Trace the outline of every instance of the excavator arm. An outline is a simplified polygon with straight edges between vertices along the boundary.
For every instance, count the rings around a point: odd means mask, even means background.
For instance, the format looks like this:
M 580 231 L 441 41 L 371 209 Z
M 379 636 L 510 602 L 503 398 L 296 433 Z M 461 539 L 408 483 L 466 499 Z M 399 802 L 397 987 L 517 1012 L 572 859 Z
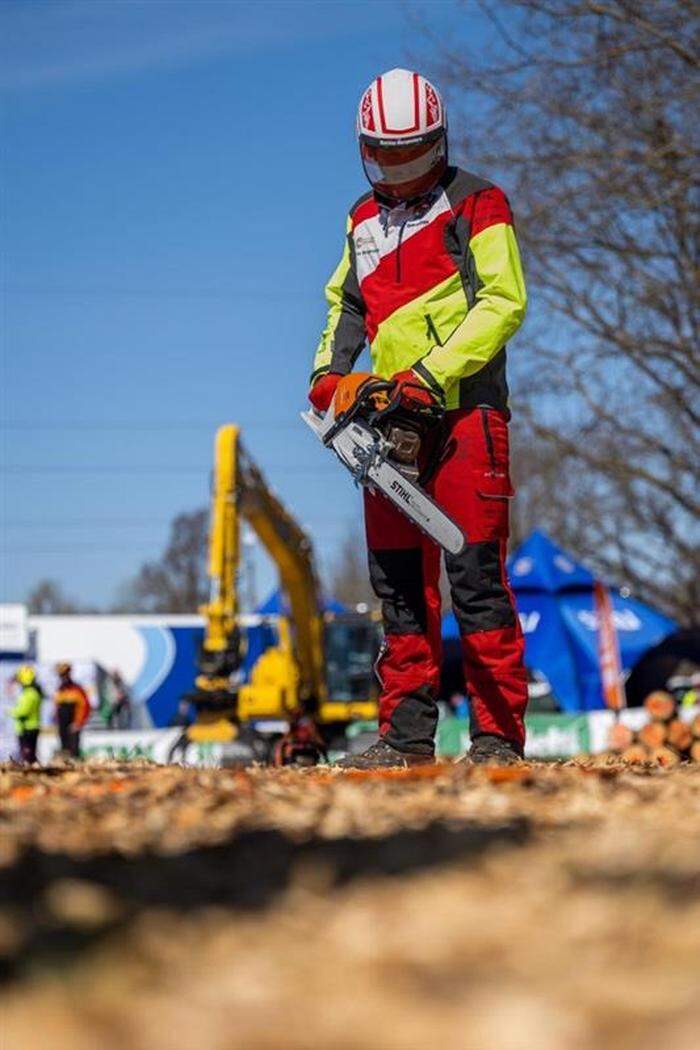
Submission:
M 239 460 L 241 511 L 278 568 L 283 591 L 287 595 L 290 605 L 290 616 L 294 629 L 293 647 L 299 667 L 298 697 L 302 706 L 317 705 L 326 700 L 323 645 L 323 620 L 311 543 L 306 534 L 268 486 L 258 468 L 243 448 L 239 448 Z
M 324 664 L 323 619 L 310 539 L 270 488 L 261 472 L 241 443 L 239 427 L 229 423 L 217 430 L 210 521 L 209 556 L 210 598 L 200 610 L 205 619 L 205 636 L 200 654 L 196 690 L 190 696 L 198 714 L 189 734 L 192 739 L 232 739 L 237 723 L 253 717 L 285 717 L 291 720 L 306 712 L 315 712 L 327 699 Z M 264 653 L 253 671 L 251 683 L 238 686 L 231 682 L 243 662 L 244 648 L 238 625 L 237 577 L 240 558 L 240 530 L 242 519 L 247 521 L 279 570 L 282 587 L 289 601 L 290 615 L 279 622 L 280 645 Z
M 205 636 L 200 657 L 200 676 L 197 686 L 212 693 L 219 688 L 227 689 L 230 675 L 239 668 L 241 660 L 240 636 L 237 625 L 238 603 L 236 584 L 240 554 L 240 514 L 238 452 L 239 427 L 229 424 L 219 428 L 215 441 L 215 454 L 210 517 L 208 570 L 210 584 L 209 602 L 200 609 L 206 623 Z

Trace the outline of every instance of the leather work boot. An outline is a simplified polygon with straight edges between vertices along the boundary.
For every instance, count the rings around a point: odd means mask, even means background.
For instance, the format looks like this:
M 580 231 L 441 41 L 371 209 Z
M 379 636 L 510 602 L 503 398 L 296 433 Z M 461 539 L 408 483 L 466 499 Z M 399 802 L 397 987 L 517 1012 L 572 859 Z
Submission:
M 523 761 L 522 753 L 517 745 L 503 737 L 489 734 L 481 734 L 474 739 L 468 752 L 461 761 L 466 764 L 476 764 L 505 766 L 518 764 Z
M 388 744 L 383 739 L 379 739 L 359 754 L 349 754 L 335 763 L 335 766 L 344 769 L 350 769 L 367 770 L 372 769 L 417 766 L 435 763 L 433 755 L 402 752 Z

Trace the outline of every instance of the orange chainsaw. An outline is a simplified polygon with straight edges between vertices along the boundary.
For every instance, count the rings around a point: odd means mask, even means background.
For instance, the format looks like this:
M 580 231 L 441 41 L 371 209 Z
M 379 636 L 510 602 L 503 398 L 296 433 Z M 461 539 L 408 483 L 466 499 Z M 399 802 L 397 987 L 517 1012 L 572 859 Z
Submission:
M 426 434 L 442 418 L 443 410 L 437 405 L 428 405 L 410 399 L 410 384 L 381 379 L 370 374 L 356 373 L 341 380 L 329 410 L 322 416 L 312 410 L 301 413 L 303 419 L 325 446 L 331 449 L 349 471 L 357 484 L 384 495 L 397 509 L 447 552 L 457 555 L 463 550 L 466 540 L 463 530 L 432 500 L 420 485 L 419 453 Z

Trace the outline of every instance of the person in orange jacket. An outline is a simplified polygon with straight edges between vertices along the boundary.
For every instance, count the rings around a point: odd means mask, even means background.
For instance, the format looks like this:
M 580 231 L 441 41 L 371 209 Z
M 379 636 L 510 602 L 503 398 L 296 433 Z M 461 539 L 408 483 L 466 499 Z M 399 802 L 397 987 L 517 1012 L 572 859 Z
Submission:
M 80 732 L 90 714 L 90 703 L 85 690 L 72 679 L 72 669 L 70 663 L 60 663 L 55 667 L 59 678 L 59 685 L 53 697 L 56 708 L 56 715 L 62 752 L 73 758 L 80 757 Z

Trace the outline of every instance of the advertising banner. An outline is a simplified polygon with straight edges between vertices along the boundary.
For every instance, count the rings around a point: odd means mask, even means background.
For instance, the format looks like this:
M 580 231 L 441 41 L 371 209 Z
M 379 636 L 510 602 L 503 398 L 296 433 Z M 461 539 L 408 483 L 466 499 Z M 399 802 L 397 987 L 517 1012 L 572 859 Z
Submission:
M 29 632 L 27 611 L 26 606 L 16 603 L 0 603 L 0 654 L 9 654 L 21 657 L 29 650 Z
M 195 743 L 182 740 L 182 728 L 169 729 L 113 731 L 108 730 L 84 731 L 81 737 L 81 754 L 84 760 L 109 760 L 122 762 L 144 760 L 162 764 L 172 763 L 200 767 L 219 767 L 222 763 L 222 745 Z M 39 741 L 38 753 L 40 762 L 48 764 L 59 750 L 59 742 L 55 732 L 43 732 Z
M 219 767 L 226 757 L 234 757 L 236 745 L 192 743 L 184 739 L 182 727 L 167 729 L 135 730 L 87 730 L 82 733 L 81 750 L 84 759 L 120 761 L 144 760 L 162 764 L 172 763 L 198 767 Z M 526 717 L 527 736 L 526 757 L 537 760 L 554 760 L 604 752 L 608 747 L 611 728 L 618 716 L 611 711 L 600 711 L 580 715 L 538 714 Z M 470 746 L 468 719 L 448 717 L 439 720 L 437 736 L 437 752 L 440 757 L 460 758 Z M 361 749 L 376 737 L 377 725 L 371 722 L 356 722 L 349 727 L 348 736 L 353 743 L 353 749 Z M 43 729 L 39 742 L 38 752 L 40 763 L 49 764 L 58 751 L 59 743 L 54 728 Z M 618 718 L 635 732 L 649 720 L 644 708 L 622 710 Z M 690 722 L 700 711 L 697 706 L 682 710 L 680 717 Z
M 588 751 L 590 747 L 590 735 L 587 715 L 555 715 L 538 714 L 526 717 L 527 738 L 525 756 L 535 759 L 549 759 L 566 758 Z M 469 745 L 469 723 L 467 719 L 447 718 L 439 722 L 437 740 L 437 754 L 446 757 L 458 757 L 464 754 Z

